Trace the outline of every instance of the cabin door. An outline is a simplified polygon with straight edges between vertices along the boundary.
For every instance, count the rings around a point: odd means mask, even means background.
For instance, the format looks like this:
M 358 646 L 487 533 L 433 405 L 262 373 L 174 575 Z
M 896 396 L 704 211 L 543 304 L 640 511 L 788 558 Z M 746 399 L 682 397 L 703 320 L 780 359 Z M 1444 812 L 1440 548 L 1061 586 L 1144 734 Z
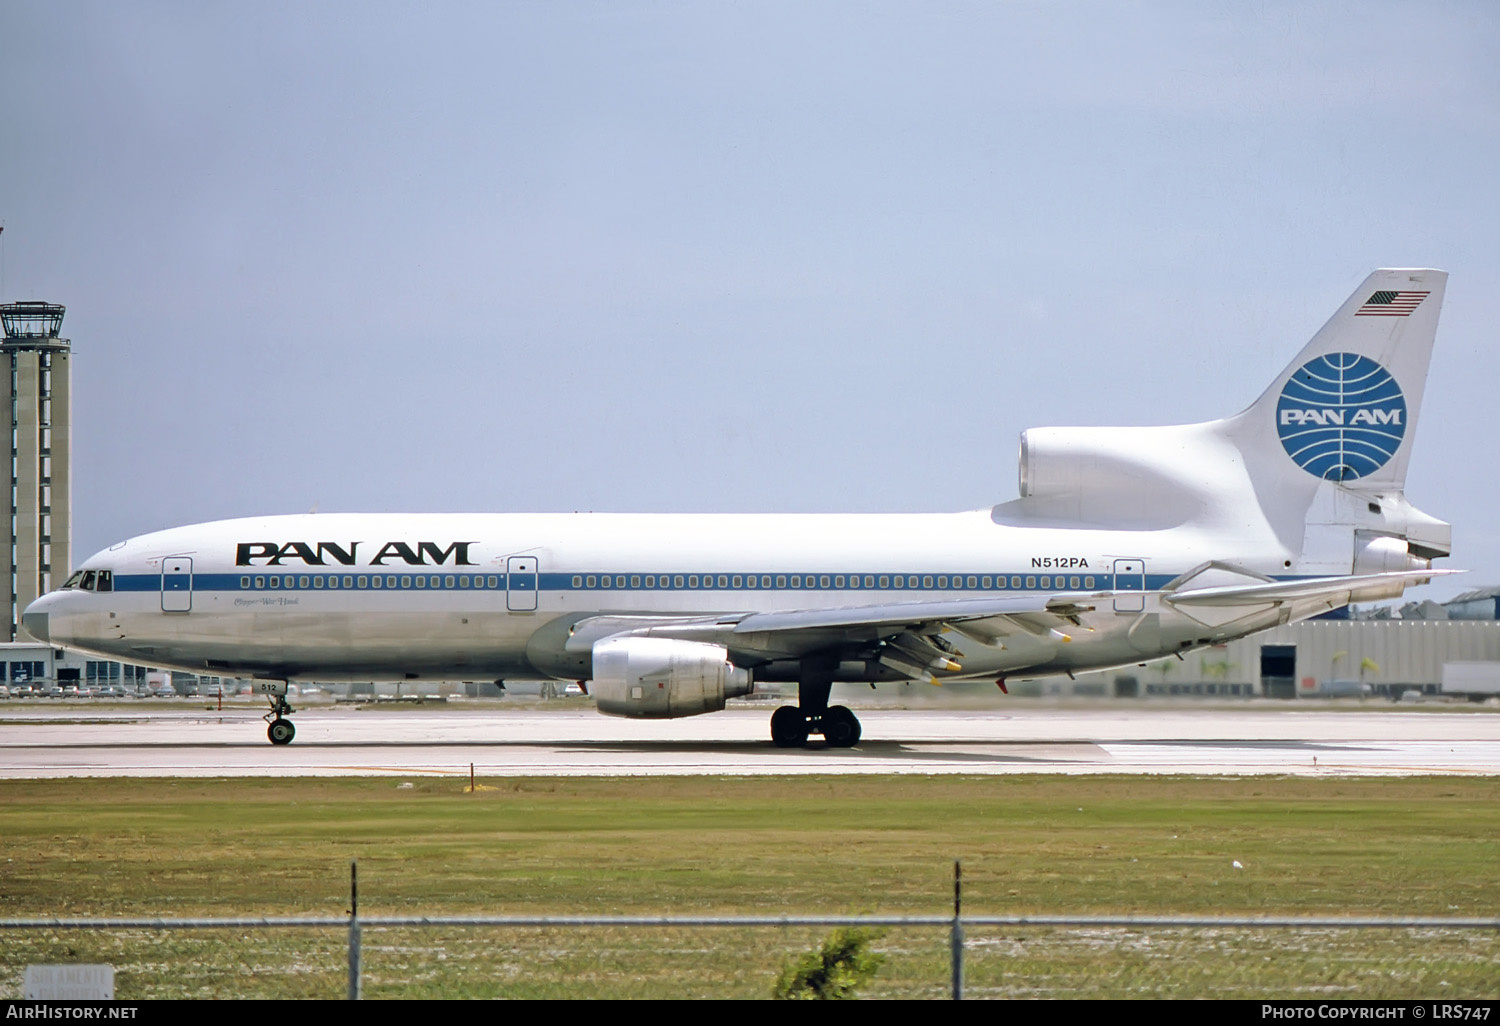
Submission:
M 1144 559 L 1119 559 L 1114 561 L 1114 607 L 1116 612 L 1140 612 L 1144 610 L 1145 572 Z
M 161 587 L 161 609 L 165 612 L 190 612 L 192 607 L 192 559 L 185 557 L 171 557 L 162 560 Z
M 538 607 L 538 561 L 536 557 L 520 556 L 507 558 L 507 608 L 512 611 L 535 611 Z

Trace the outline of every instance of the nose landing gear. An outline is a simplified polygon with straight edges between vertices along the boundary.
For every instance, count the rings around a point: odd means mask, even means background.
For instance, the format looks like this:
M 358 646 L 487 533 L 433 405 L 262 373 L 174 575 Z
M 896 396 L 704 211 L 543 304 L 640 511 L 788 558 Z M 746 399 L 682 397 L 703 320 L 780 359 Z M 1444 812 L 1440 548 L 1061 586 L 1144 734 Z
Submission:
M 293 714 L 294 710 L 287 701 L 284 694 L 270 695 L 271 711 L 264 718 L 268 723 L 267 736 L 271 743 L 278 746 L 290 744 L 295 735 L 295 728 L 291 721 L 283 717 Z
M 269 724 L 267 733 L 269 739 L 273 745 L 285 745 L 290 743 L 295 735 L 295 727 L 291 721 L 283 718 L 274 718 Z

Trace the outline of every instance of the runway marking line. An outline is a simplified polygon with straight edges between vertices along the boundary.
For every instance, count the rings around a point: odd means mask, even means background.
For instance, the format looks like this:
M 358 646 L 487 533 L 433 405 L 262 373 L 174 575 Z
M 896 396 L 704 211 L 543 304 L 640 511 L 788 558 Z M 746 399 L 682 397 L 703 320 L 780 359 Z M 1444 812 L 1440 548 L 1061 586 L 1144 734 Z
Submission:
M 372 766 L 356 765 L 358 766 L 331 766 L 322 768 L 330 770 L 344 770 L 356 772 L 377 772 L 400 773 L 467 776 L 468 769 L 425 769 L 406 767 Z

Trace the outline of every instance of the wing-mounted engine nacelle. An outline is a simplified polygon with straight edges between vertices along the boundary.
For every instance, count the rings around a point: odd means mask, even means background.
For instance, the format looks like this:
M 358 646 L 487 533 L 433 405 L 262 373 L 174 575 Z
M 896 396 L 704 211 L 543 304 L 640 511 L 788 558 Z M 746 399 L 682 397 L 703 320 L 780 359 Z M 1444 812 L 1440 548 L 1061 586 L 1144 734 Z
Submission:
M 593 692 L 599 712 L 637 718 L 676 718 L 723 710 L 727 698 L 748 695 L 754 688 L 749 672 L 731 664 L 725 647 L 704 643 L 652 637 L 626 637 L 601 640 L 593 646 Z

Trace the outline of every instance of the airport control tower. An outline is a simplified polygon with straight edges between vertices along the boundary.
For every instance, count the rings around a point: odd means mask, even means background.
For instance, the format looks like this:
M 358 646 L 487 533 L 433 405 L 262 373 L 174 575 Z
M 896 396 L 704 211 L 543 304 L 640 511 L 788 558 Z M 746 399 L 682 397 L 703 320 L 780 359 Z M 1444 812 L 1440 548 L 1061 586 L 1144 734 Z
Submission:
M 0 369 L 8 370 L 10 389 L 10 471 L 8 543 L 0 545 L 0 582 L 8 582 L 8 633 L 0 629 L 0 641 L 33 641 L 20 627 L 20 617 L 27 604 L 65 578 L 71 566 L 71 463 L 70 340 L 59 337 L 65 306 L 40 302 L 18 302 L 0 305 L 0 318 L 4 331 Z

